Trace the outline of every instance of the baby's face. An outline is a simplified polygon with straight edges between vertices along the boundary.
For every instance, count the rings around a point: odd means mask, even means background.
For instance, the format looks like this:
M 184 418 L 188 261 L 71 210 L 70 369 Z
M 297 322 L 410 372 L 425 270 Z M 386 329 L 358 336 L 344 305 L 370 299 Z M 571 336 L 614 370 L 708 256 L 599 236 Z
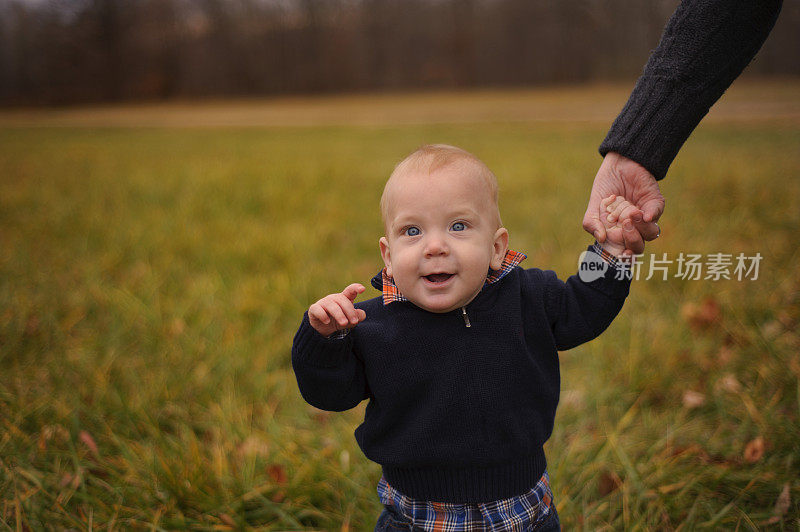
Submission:
M 499 269 L 507 249 L 508 233 L 498 225 L 496 210 L 488 184 L 481 178 L 466 171 L 458 164 L 436 170 L 432 175 L 411 173 L 393 178 L 387 189 L 387 207 L 385 215 L 386 236 L 380 239 L 381 253 L 389 274 L 394 280 L 402 294 L 417 306 L 432 312 L 446 312 L 462 307 L 471 301 L 483 287 L 489 268 Z

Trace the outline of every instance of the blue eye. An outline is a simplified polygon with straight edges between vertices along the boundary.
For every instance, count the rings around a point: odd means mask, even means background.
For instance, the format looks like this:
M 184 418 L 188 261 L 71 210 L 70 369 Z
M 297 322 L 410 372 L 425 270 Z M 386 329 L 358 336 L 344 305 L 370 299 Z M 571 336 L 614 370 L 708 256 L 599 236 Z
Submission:
M 413 237 L 413 236 L 417 236 L 421 233 L 420 232 L 419 228 L 413 226 L 408 228 L 405 231 L 405 235 Z
M 455 222 L 450 228 L 454 231 L 463 231 L 466 229 L 466 225 L 462 222 Z

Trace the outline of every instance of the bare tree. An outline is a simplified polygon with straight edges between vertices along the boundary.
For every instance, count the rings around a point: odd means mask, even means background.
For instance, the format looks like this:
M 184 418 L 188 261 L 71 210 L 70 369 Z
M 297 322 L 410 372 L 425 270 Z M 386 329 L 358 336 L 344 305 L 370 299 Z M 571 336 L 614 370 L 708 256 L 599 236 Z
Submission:
M 508 86 L 636 78 L 678 0 L 398 0 L 0 0 L 0 102 L 8 105 L 175 98 L 185 96 L 217 96 L 449 87 Z M 787 0 L 775 29 L 748 74 L 800 74 L 800 0 Z

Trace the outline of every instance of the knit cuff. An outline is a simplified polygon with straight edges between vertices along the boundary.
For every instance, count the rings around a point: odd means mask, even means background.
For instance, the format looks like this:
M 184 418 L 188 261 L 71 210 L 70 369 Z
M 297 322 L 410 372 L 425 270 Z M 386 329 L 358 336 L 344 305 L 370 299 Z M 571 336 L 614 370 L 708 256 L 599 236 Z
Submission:
M 598 255 L 615 270 L 625 270 L 629 269 L 629 263 L 620 259 L 616 256 L 604 249 L 600 243 L 596 241 L 590 246 L 590 250 Z
M 587 248 L 587 254 L 580 265 L 578 276 L 583 283 L 615 299 L 624 299 L 628 294 L 632 277 L 629 263 L 614 256 L 602 248 L 603 247 L 596 241 Z M 598 255 L 607 267 L 598 266 Z M 596 254 L 592 258 L 590 254 Z
M 685 87 L 671 80 L 658 77 L 642 76 L 638 80 L 630 98 L 613 124 L 606 137 L 600 146 L 599 151 L 602 156 L 613 151 L 638 163 L 648 170 L 658 180 L 663 179 L 676 155 L 694 129 L 715 101 L 703 103 Z
M 339 335 L 335 334 L 328 337 L 323 336 L 311 326 L 306 311 L 300 327 L 295 336 L 293 344 L 293 356 L 299 361 L 317 367 L 333 367 L 340 366 L 350 354 L 352 347 L 352 336 L 348 334 L 349 330 L 339 332 L 345 334 Z

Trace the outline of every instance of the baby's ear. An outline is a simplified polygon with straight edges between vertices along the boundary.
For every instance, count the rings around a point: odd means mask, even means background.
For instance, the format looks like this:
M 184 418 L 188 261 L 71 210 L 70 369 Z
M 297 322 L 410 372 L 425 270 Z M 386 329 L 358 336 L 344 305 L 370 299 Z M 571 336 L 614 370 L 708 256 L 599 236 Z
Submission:
M 387 273 L 389 277 L 393 276 L 392 272 L 390 250 L 388 241 L 385 236 L 379 239 L 379 246 L 382 258 L 386 267 Z
M 504 259 L 508 249 L 509 235 L 507 229 L 502 227 L 495 232 L 493 244 L 492 256 L 490 264 L 490 268 L 493 270 L 498 270 L 501 268 L 503 260 Z

